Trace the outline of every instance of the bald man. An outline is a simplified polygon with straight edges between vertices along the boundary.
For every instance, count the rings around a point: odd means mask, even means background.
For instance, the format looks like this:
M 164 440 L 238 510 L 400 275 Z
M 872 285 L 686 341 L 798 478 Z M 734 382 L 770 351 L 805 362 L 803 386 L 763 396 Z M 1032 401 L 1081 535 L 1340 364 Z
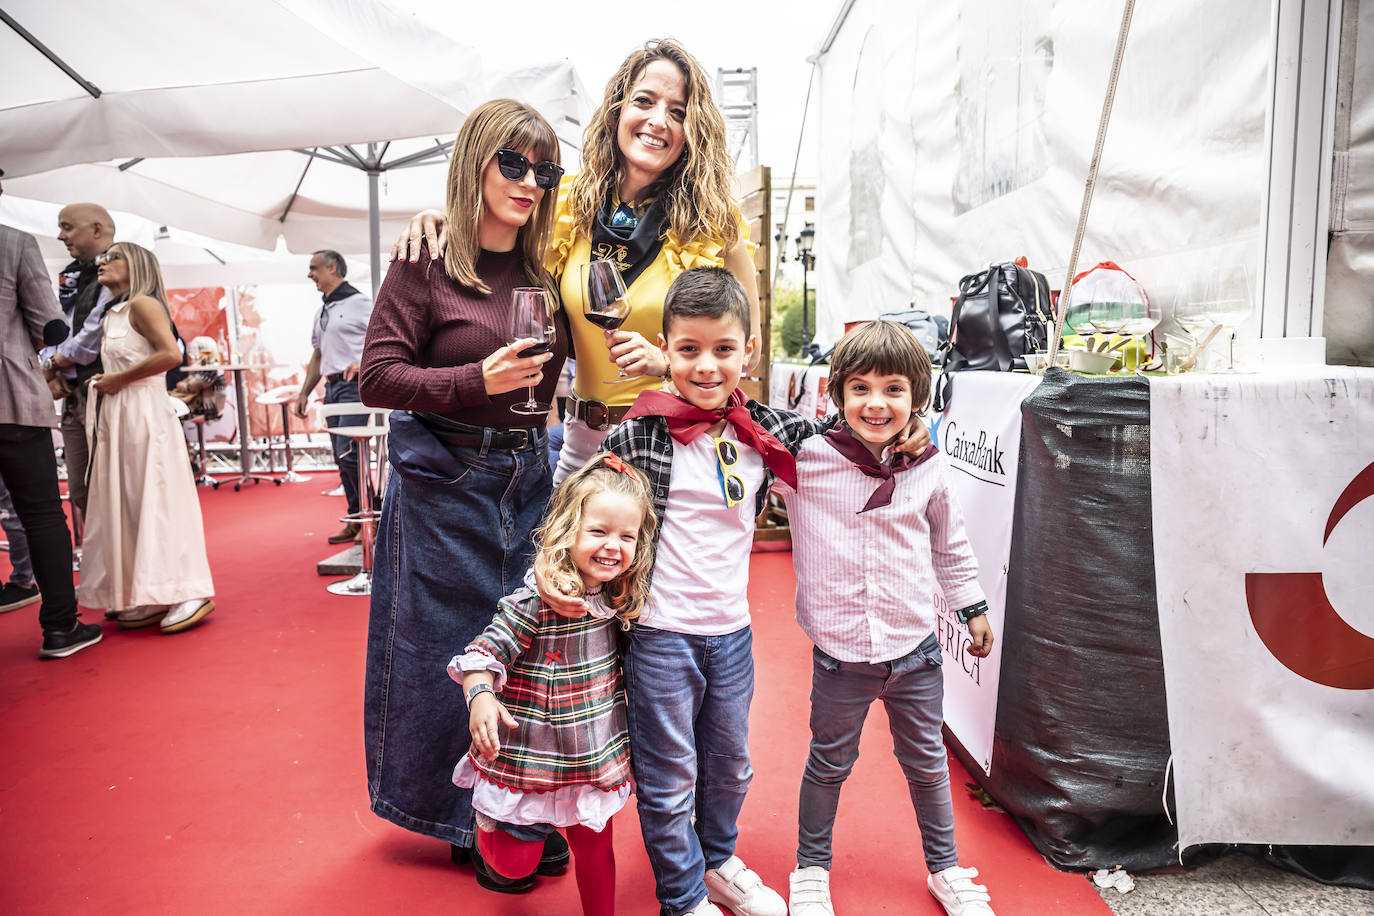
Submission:
M 111 296 L 96 280 L 95 258 L 106 251 L 115 241 L 115 224 L 106 208 L 94 203 L 74 203 L 63 208 L 58 215 L 58 240 L 65 244 L 73 260 L 59 275 L 58 299 L 71 325 L 71 337 L 56 348 L 56 354 L 44 359 L 44 368 L 54 395 L 64 392 L 66 397 L 61 422 L 70 503 L 84 515 L 87 493 L 85 480 L 89 456 L 85 425 L 88 379 L 102 371 L 100 360 L 101 328 L 105 306 Z M 74 380 L 64 382 L 61 370 L 72 367 L 76 369 Z

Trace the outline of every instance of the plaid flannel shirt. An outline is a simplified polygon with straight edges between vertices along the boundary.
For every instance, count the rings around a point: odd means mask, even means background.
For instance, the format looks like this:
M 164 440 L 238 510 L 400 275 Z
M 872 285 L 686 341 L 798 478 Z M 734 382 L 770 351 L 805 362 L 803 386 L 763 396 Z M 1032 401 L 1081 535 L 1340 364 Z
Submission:
M 545 792 L 576 785 L 590 785 L 607 792 L 618 788 L 630 778 L 630 753 L 625 696 L 618 645 L 619 620 L 588 617 L 577 619 L 564 618 L 543 605 L 533 590 L 525 586 L 499 601 L 498 612 L 484 631 L 466 647 L 493 657 L 506 667 L 507 677 L 498 697 L 521 726 L 512 730 L 502 729 L 500 754 L 491 762 L 473 752 L 469 752 L 477 773 L 500 786 L 523 792 Z
M 612 431 L 603 444 L 603 450 L 612 452 L 624 460 L 633 464 L 646 475 L 653 491 L 655 509 L 661 522 L 666 512 L 671 476 L 673 441 L 665 418 L 661 416 L 641 416 L 623 422 Z M 751 399 L 746 406 L 752 417 L 795 456 L 805 440 L 830 428 L 838 420 L 838 415 L 832 415 L 822 421 L 808 419 L 795 412 L 771 407 Z M 775 475 L 765 467 L 765 479 L 757 494 L 756 515 L 763 510 Z

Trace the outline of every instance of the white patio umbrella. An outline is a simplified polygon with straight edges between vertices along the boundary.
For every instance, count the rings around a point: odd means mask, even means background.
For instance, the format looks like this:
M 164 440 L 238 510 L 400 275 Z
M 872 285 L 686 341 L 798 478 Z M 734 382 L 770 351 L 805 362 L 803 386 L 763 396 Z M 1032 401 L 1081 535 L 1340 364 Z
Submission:
M 556 126 L 567 156 L 575 156 L 584 98 L 577 75 L 566 61 L 489 69 L 478 51 L 458 44 L 379 0 L 247 0 L 241 2 L 132 0 L 115 8 L 89 0 L 62 3 L 23 0 L 0 11 L 0 54 L 6 78 L 0 81 L 0 158 L 8 195 L 48 202 L 91 200 L 207 237 L 274 250 L 281 235 L 292 252 L 370 250 L 374 290 L 380 274 L 379 232 L 398 232 L 400 218 L 442 201 L 447 145 L 469 110 L 490 97 L 511 96 L 532 103 Z

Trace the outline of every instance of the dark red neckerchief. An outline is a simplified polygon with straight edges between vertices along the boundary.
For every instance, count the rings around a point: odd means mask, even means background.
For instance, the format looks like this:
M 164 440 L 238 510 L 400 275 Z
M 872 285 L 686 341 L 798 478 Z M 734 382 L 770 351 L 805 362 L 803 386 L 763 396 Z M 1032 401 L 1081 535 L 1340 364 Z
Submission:
M 865 475 L 882 481 L 858 514 L 877 508 L 889 505 L 894 494 L 896 483 L 895 475 L 916 466 L 934 455 L 938 450 L 934 445 L 928 446 L 924 452 L 915 456 L 902 452 L 892 451 L 886 463 L 879 461 L 846 425 L 838 424 L 824 433 L 825 438 L 839 453 L 848 459 Z
M 761 455 L 766 466 L 778 477 L 795 489 L 797 485 L 796 458 L 770 433 L 756 422 L 746 407 L 747 397 L 736 388 L 725 407 L 709 410 L 695 406 L 681 397 L 651 388 L 641 392 L 624 419 L 642 416 L 664 416 L 672 439 L 683 444 L 688 444 L 722 419 L 733 424 L 740 442 L 753 448 Z

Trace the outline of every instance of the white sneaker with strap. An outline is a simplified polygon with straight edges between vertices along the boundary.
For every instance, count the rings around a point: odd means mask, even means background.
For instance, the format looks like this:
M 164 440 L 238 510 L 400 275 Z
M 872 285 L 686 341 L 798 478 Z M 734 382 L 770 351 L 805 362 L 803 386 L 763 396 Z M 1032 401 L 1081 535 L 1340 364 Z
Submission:
M 709 898 L 705 898 L 685 915 L 687 916 L 725 916 L 720 909 L 710 902 Z
M 949 916 L 996 916 L 990 905 L 990 897 L 985 886 L 973 883 L 972 879 L 978 876 L 978 869 L 953 866 L 928 876 L 928 890 L 942 905 Z
M 709 902 L 726 906 L 737 916 L 787 916 L 787 907 L 781 896 L 764 885 L 758 875 L 747 868 L 738 856 L 732 856 L 718 868 L 705 871 L 705 880 Z
M 829 871 L 819 866 L 810 866 L 803 868 L 799 867 L 789 875 L 789 895 L 788 908 L 789 916 L 834 916 L 834 912 L 829 885 Z

